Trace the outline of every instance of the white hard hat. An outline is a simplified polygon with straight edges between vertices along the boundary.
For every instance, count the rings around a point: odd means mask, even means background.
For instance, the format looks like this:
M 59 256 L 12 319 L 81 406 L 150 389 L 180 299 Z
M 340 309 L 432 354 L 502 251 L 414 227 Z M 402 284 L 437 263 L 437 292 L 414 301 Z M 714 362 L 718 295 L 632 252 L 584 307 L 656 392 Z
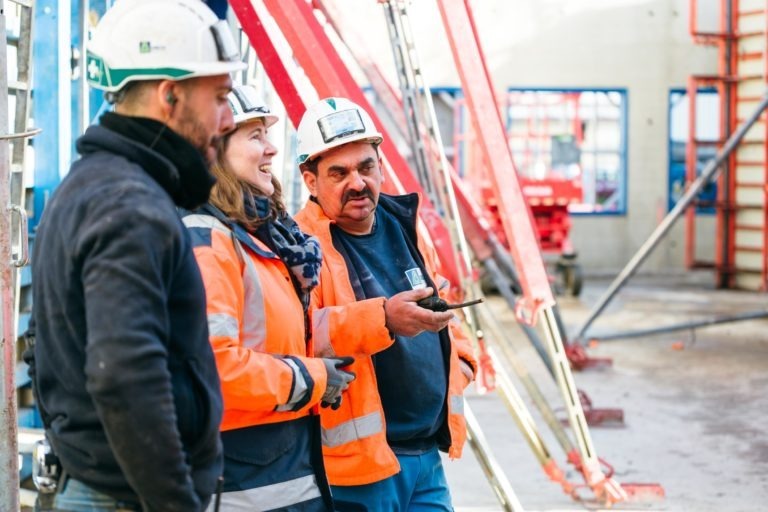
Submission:
M 94 31 L 93 38 L 87 44 L 87 58 L 86 67 L 87 79 L 92 87 L 114 93 L 131 81 L 162 79 L 181 80 L 195 77 L 221 75 L 244 69 L 247 65 L 240 61 L 239 49 L 226 22 L 218 19 L 202 0 L 119 0 L 105 14 Z
M 235 85 L 228 96 L 228 100 L 233 114 L 235 125 L 238 126 L 255 119 L 262 118 L 267 129 L 278 121 L 278 117 L 271 112 L 253 85 Z
M 374 125 L 370 115 L 358 105 L 345 98 L 326 98 L 308 108 L 300 121 L 297 131 L 297 163 L 302 164 L 312 159 L 316 156 L 328 150 L 351 142 L 366 141 L 377 145 L 382 142 L 383 138 Z

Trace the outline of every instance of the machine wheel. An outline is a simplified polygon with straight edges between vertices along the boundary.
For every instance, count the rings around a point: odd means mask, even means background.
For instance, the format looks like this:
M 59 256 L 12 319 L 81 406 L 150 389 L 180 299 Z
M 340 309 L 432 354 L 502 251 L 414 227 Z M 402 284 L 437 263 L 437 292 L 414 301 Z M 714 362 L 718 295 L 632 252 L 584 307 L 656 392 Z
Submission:
M 575 260 L 575 256 L 570 257 L 564 256 L 556 263 L 556 274 L 555 289 L 558 294 L 576 297 L 580 295 L 583 283 L 583 275 L 581 266 Z

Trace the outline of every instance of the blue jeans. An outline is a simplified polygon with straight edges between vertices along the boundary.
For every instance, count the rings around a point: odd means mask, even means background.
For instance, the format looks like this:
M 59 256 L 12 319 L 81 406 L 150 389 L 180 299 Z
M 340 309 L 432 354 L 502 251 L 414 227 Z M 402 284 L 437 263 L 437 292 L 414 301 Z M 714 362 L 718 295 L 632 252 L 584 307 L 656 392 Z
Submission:
M 402 469 L 398 474 L 381 481 L 370 484 L 357 486 L 332 486 L 332 493 L 336 510 L 340 512 L 386 511 L 391 512 L 416 512 L 453 511 L 450 494 L 437 447 L 419 455 L 396 455 Z
M 64 478 L 60 488 L 57 492 L 54 498 L 54 512 L 129 512 L 139 511 L 142 509 L 138 505 L 123 503 L 105 494 L 99 492 L 89 487 L 80 481 L 70 478 Z

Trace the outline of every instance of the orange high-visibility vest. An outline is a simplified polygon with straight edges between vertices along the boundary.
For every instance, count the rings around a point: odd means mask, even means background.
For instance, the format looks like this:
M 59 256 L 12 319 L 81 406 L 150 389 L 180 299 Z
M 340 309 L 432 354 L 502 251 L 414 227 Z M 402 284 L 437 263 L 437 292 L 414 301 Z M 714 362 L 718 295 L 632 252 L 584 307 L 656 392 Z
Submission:
M 386 439 L 385 419 L 379 395 L 372 355 L 389 347 L 393 342 L 385 325 L 384 297 L 356 301 L 344 258 L 333 246 L 330 229 L 331 222 L 318 204 L 310 200 L 294 218 L 303 230 L 317 237 L 323 250 L 323 261 L 320 284 L 313 292 L 312 327 L 316 353 L 356 357 L 351 369 L 357 376 L 343 396 L 339 410 L 321 409 L 323 451 L 327 476 L 331 485 L 351 486 L 377 482 L 399 472 L 399 464 Z M 447 419 L 451 442 L 447 448 L 450 458 L 459 458 L 466 439 L 466 428 L 463 413 L 463 391 L 468 383 L 459 366 L 459 358 L 470 364 L 473 369 L 477 368 L 471 344 L 462 331 L 457 321 L 450 325 L 451 344 L 447 398 Z M 435 272 L 436 256 L 432 248 L 419 236 L 418 246 L 433 282 L 447 293 L 449 288 L 441 286 L 446 281 Z
M 209 230 L 194 235 L 193 240 L 209 236 L 210 244 L 195 243 L 194 251 L 205 284 L 209 333 L 220 377 L 224 402 L 224 410 L 221 431 L 256 425 L 288 421 L 306 416 L 316 409 L 326 388 L 326 370 L 322 360 L 312 357 L 313 346 L 305 341 L 304 315 L 301 303 L 294 290 L 287 268 L 265 245 L 254 237 L 246 234 L 259 254 L 235 239 L 227 226 L 210 215 L 193 214 L 184 217 L 185 224 L 192 230 Z M 274 355 L 296 357 L 307 368 L 313 383 L 310 397 L 298 411 L 290 411 L 296 369 L 285 360 Z

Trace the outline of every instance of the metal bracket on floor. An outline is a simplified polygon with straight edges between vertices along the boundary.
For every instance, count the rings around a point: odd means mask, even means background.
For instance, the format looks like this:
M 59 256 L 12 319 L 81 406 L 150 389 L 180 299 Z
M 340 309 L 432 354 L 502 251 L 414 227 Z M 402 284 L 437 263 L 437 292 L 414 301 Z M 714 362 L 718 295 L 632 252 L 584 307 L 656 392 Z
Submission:
M 583 345 L 577 342 L 571 342 L 565 346 L 565 354 L 573 369 L 579 371 L 590 369 L 603 369 L 611 367 L 613 363 L 612 358 L 597 358 L 588 355 Z
M 606 427 L 625 427 L 623 410 L 618 408 L 596 408 L 592 406 L 592 402 L 588 395 L 581 390 L 577 390 L 578 395 L 586 421 L 589 426 Z M 561 423 L 568 426 L 570 423 L 568 418 L 560 418 Z

